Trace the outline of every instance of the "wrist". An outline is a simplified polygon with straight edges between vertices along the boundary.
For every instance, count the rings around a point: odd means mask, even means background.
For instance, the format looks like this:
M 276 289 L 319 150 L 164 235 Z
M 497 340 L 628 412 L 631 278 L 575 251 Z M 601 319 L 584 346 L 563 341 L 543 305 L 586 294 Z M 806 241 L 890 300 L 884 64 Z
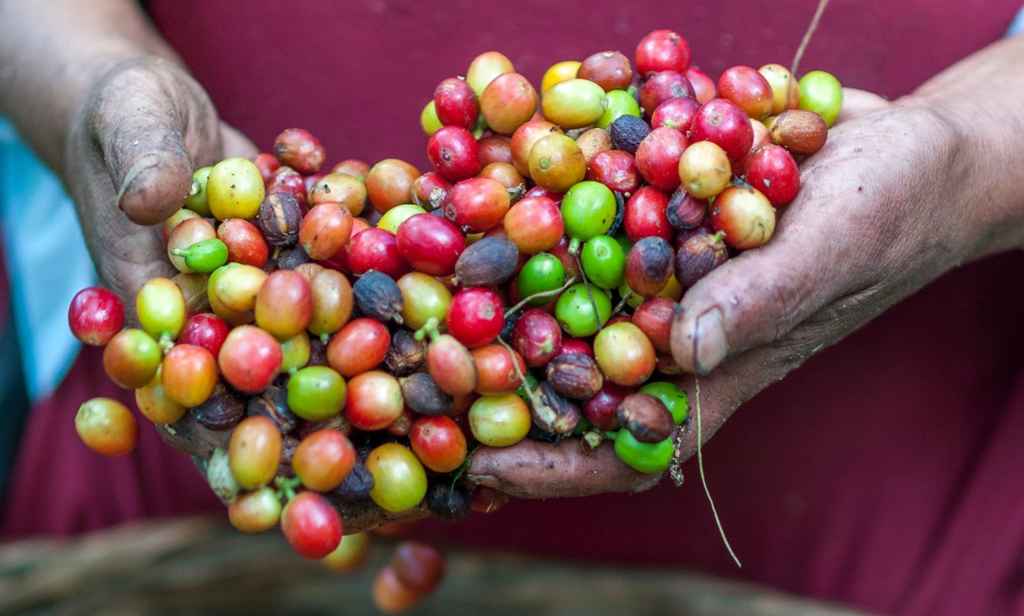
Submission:
M 951 189 L 949 206 L 965 212 L 964 222 L 973 228 L 975 241 L 965 261 L 1008 250 L 1024 248 L 1024 192 L 1018 189 L 1024 182 L 1024 141 L 1020 137 L 1020 128 L 1024 123 L 1024 75 L 1017 70 L 1020 61 L 1024 60 L 1024 36 L 1011 40 L 1004 40 L 962 61 L 931 79 L 911 95 L 901 100 L 900 104 L 929 110 L 946 125 L 954 136 L 957 168 L 945 178 Z
M 1017 188 L 1024 183 L 1024 168 L 1018 162 L 1024 159 L 1024 142 L 1013 128 L 1024 121 L 1024 114 L 1017 112 L 1019 119 L 977 97 L 964 97 L 932 88 L 899 99 L 896 104 L 930 117 L 930 129 L 941 135 L 938 142 L 950 150 L 950 156 L 935 158 L 944 161 L 944 165 L 931 171 L 942 186 L 936 197 L 945 201 L 949 214 L 943 223 L 958 225 L 964 233 L 960 236 L 961 258 L 966 262 L 1009 250 L 1024 248 L 1024 193 Z

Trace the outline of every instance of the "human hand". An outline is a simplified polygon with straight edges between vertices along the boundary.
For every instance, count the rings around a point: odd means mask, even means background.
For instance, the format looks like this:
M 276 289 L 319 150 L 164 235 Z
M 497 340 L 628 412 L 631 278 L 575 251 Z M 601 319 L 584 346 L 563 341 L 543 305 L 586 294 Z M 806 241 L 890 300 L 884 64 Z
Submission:
M 686 292 L 673 326 L 672 349 L 677 363 L 688 373 L 701 375 L 702 438 L 706 442 L 739 406 L 823 349 L 835 343 L 949 269 L 991 251 L 996 227 L 1006 223 L 986 205 L 983 186 L 996 179 L 980 177 L 967 141 L 952 123 L 912 98 L 893 104 L 866 92 L 847 90 L 843 114 L 823 149 L 804 163 L 800 196 L 781 213 L 775 237 L 763 248 L 746 252 L 720 266 Z M 469 470 L 470 479 L 520 497 L 541 498 L 639 490 L 655 484 L 658 478 L 626 472 L 614 455 L 588 458 L 568 442 L 557 446 L 528 442 L 505 450 L 479 449 Z M 680 460 L 694 455 L 697 445 L 697 431 L 687 428 L 680 436 Z M 694 408 L 694 380 L 684 381 Z
M 135 292 L 148 278 L 175 274 L 167 259 L 158 224 L 182 206 L 183 199 L 190 193 L 192 170 L 229 156 L 253 156 L 257 150 L 245 137 L 218 119 L 217 113 L 204 90 L 178 64 L 151 56 L 122 61 L 106 72 L 91 88 L 75 118 L 67 138 L 63 179 L 75 202 L 85 237 L 101 280 L 131 305 Z

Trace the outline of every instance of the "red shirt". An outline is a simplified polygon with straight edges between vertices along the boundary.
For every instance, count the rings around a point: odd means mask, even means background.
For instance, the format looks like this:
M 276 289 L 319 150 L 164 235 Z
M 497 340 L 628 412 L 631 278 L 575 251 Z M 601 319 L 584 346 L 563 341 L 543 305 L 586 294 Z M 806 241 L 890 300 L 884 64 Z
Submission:
M 647 494 L 512 505 L 492 516 L 477 516 L 458 524 L 428 523 L 432 536 L 469 544 L 569 558 L 678 566 L 729 576 L 882 612 L 909 615 L 1024 613 L 1024 500 L 1018 451 L 1024 440 L 1024 372 L 1022 366 L 1024 299 L 1018 283 L 1024 260 L 1019 253 L 986 260 L 950 273 L 766 391 L 741 409 L 705 450 L 706 469 L 726 528 L 746 566 L 736 571 L 719 542 L 692 463 L 685 468 L 688 484 L 680 490 L 664 485 Z M 283 127 L 303 126 L 321 137 L 331 159 L 400 157 L 427 169 L 417 114 L 439 80 L 462 72 L 481 50 L 500 49 L 536 84 L 547 65 L 609 48 L 631 53 L 638 39 L 653 28 L 673 28 L 688 37 L 696 64 L 714 76 L 731 64 L 789 63 L 817 2 L 562 2 L 476 3 L 465 13 L 413 0 L 317 4 L 250 1 L 242 12 L 237 4 L 156 0 L 150 6 L 157 25 L 207 89 L 224 118 L 266 148 Z M 88 352 L 52 401 L 35 411 L 9 498 L 5 534 L 79 531 L 141 516 L 174 514 L 219 507 L 185 457 L 164 447 L 148 427 L 137 455 L 114 462 L 90 455 L 75 440 L 70 414 L 82 399 L 110 391 L 95 352 Z M 1003 35 L 1019 0 L 833 1 L 802 63 L 835 72 L 845 84 L 895 97 L 909 92 L 933 74 Z

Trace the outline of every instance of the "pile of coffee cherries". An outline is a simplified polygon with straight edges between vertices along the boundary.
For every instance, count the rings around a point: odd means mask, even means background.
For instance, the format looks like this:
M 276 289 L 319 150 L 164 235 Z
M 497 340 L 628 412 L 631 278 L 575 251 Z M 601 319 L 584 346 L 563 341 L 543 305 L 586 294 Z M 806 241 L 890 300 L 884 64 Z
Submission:
M 771 239 L 779 210 L 795 199 L 800 187 L 799 160 L 821 149 L 842 105 L 841 87 L 832 74 L 814 70 L 799 81 L 782 65 L 729 67 L 716 82 L 693 66 L 685 38 L 661 29 L 640 40 L 633 63 L 619 51 L 601 51 L 581 61 L 557 62 L 544 75 L 538 91 L 501 52 L 486 52 L 473 60 L 464 76 L 441 80 L 420 116 L 431 171 L 394 158 L 370 165 L 350 158 L 327 168 L 323 145 L 305 129 L 285 129 L 268 152 L 250 160 L 234 157 L 195 171 L 192 192 L 163 227 L 168 258 L 179 274 L 146 282 L 134 300 L 139 327 L 124 328 L 125 308 L 114 294 L 99 287 L 82 290 L 69 307 L 70 328 L 84 344 L 104 345 L 103 366 L 115 384 L 134 391 L 140 414 L 170 429 L 187 420 L 224 435 L 225 448 L 215 450 L 207 463 L 208 478 L 229 507 L 230 522 L 246 533 L 279 527 L 299 555 L 330 559 L 344 533 L 338 509 L 362 499 L 394 514 L 425 508 L 447 518 L 492 507 L 498 495 L 469 491 L 459 480 L 474 447 L 510 447 L 527 438 L 553 442 L 577 436 L 585 449 L 611 440 L 619 460 L 642 473 L 663 473 L 674 459 L 673 435 L 689 416 L 687 396 L 671 379 L 680 372 L 670 355 L 671 322 L 681 293 L 739 251 L 759 248 Z M 137 429 L 132 411 L 113 399 L 99 398 L 83 403 L 74 421 L 83 442 L 103 455 L 131 452 Z M 378 585 L 400 587 L 411 602 L 419 596 L 391 567 Z

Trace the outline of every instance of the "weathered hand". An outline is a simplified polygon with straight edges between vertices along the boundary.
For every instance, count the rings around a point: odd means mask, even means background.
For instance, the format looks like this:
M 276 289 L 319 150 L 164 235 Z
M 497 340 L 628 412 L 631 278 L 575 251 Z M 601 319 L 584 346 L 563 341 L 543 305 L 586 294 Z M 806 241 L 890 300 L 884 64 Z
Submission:
M 830 133 L 826 146 L 802 166 L 803 187 L 797 200 L 782 211 L 775 236 L 765 247 L 744 253 L 710 273 L 685 294 L 673 326 L 672 349 L 676 362 L 689 373 L 701 375 L 702 437 L 706 441 L 740 405 L 820 351 L 838 341 L 946 271 L 994 249 L 991 239 L 1002 222 L 986 203 L 973 153 L 954 125 L 912 98 L 891 104 L 869 93 L 847 90 L 842 119 Z M 473 480 L 520 497 L 541 498 L 644 489 L 657 479 L 625 471 L 613 454 L 586 458 L 568 443 L 557 446 L 526 442 L 505 450 L 479 450 L 467 475 Z M 696 431 L 691 427 L 682 434 L 682 459 L 696 452 Z M 693 378 L 684 380 L 693 407 Z
M 168 262 L 157 225 L 182 206 L 183 199 L 190 191 L 192 170 L 228 156 L 250 156 L 256 153 L 253 145 L 239 133 L 220 121 L 207 93 L 178 65 L 162 59 L 143 57 L 118 63 L 93 85 L 76 116 L 66 143 L 64 181 L 75 201 L 88 246 L 103 282 L 128 301 L 148 278 L 175 273 Z

